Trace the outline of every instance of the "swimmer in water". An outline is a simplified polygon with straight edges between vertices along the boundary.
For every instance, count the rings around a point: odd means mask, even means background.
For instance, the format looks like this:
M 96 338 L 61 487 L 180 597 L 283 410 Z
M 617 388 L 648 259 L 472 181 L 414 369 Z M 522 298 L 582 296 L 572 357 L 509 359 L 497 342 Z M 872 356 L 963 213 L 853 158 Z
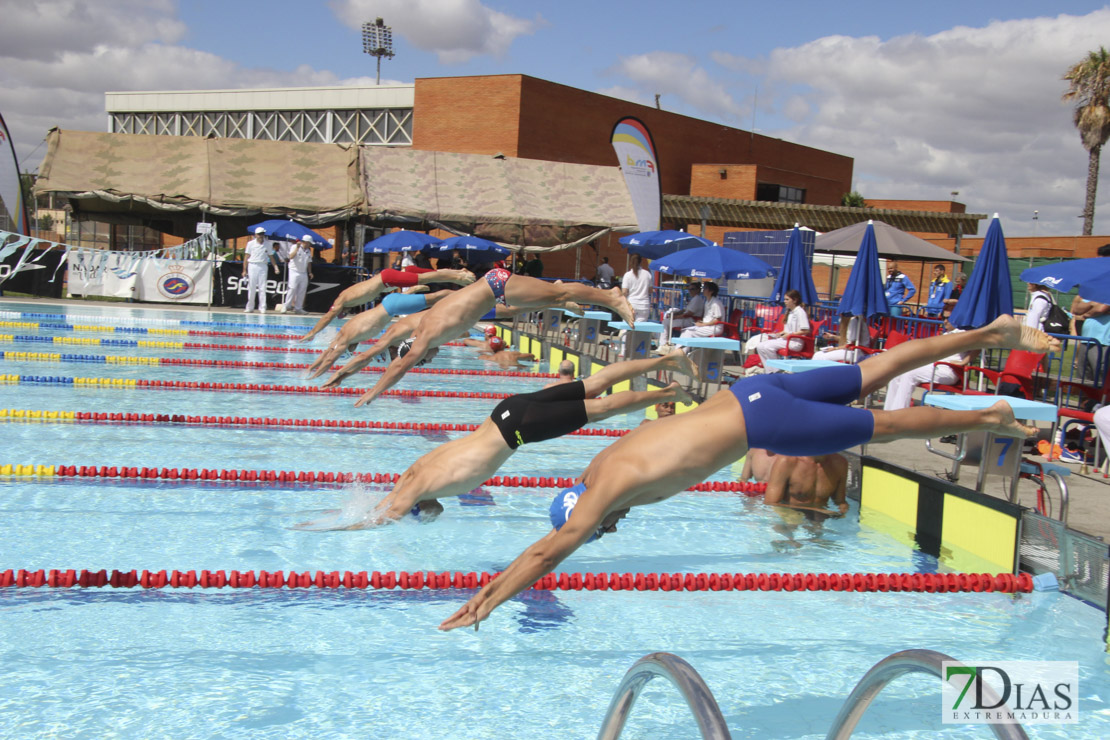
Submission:
M 846 405 L 879 389 L 897 375 L 955 353 L 979 349 L 1017 349 L 1042 353 L 1060 350 L 1060 341 L 1005 314 L 984 328 L 908 341 L 861 364 L 818 369 L 793 375 L 760 375 L 740 380 L 691 411 L 637 427 L 597 455 L 574 486 L 557 495 L 550 509 L 553 529 L 526 550 L 495 579 L 440 625 L 441 630 L 478 625 L 499 605 L 537 582 L 580 546 L 616 530 L 616 523 L 633 508 L 665 500 L 742 457 L 753 446 L 791 455 L 824 455 L 867 442 L 909 438 L 931 438 L 975 429 L 1018 438 L 1035 434 L 1036 428 L 1020 424 L 1004 399 L 983 410 L 958 411 L 922 406 L 890 411 L 850 408 Z
M 580 381 L 558 385 L 532 393 L 511 396 L 501 401 L 476 431 L 439 447 L 420 458 L 402 475 L 389 495 L 362 521 L 337 528 L 359 529 L 381 525 L 418 511 L 421 516 L 435 515 L 443 510 L 438 498 L 461 495 L 482 486 L 521 445 L 555 438 L 572 432 L 592 422 L 666 401 L 690 401 L 689 396 L 675 383 L 655 391 L 625 391 L 598 398 L 611 385 L 648 373 L 667 371 L 689 374 L 693 371 L 692 363 L 683 352 L 677 350 L 666 356 L 615 363 Z M 314 523 L 306 523 L 298 528 L 321 529 Z

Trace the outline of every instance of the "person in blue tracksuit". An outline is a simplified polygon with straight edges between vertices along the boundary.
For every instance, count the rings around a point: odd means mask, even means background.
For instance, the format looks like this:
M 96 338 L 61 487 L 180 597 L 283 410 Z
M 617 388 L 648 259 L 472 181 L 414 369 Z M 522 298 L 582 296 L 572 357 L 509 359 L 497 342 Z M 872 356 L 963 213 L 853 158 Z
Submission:
M 928 300 L 924 310 L 926 316 L 932 318 L 939 318 L 943 311 L 947 300 L 951 297 L 954 285 L 947 276 L 944 265 L 934 265 L 934 278 L 929 285 Z
M 891 260 L 888 264 L 888 269 L 885 293 L 889 307 L 891 316 L 900 316 L 903 312 L 903 305 L 909 301 L 916 293 L 916 288 L 907 276 L 899 270 L 897 261 Z

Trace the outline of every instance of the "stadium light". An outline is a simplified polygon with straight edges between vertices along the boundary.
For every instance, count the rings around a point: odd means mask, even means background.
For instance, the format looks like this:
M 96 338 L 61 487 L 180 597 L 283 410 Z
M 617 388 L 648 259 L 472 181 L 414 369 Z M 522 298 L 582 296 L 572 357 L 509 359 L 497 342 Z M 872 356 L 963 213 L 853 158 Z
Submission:
M 383 19 L 379 17 L 373 23 L 367 22 L 362 25 L 363 51 L 377 59 L 377 73 L 376 84 L 380 85 L 381 57 L 393 58 L 394 56 L 391 27 L 384 25 Z

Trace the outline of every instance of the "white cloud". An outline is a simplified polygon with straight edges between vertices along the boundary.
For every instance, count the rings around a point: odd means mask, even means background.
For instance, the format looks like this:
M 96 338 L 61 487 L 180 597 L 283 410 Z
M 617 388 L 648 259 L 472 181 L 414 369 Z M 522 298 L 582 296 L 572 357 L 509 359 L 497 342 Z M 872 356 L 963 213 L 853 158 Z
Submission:
M 690 56 L 672 52 L 657 51 L 623 58 L 607 73 L 627 79 L 647 95 L 662 94 L 661 104 L 664 109 L 676 110 L 672 101 L 677 100 L 703 114 L 736 123 L 745 113 L 745 107 L 736 102 L 723 83 L 716 80 Z
M 0 32 L 0 107 L 14 139 L 23 169 L 36 170 L 46 150 L 38 147 L 50 127 L 103 131 L 107 126 L 103 93 L 118 90 L 197 89 L 309 85 L 368 84 L 371 79 L 339 80 L 335 74 L 302 65 L 291 72 L 246 68 L 224 58 L 173 43 L 184 34 L 184 26 L 176 17 L 176 4 L 165 0 L 119 0 L 96 4 L 66 0 L 38 0 L 34 2 L 3 2 Z
M 654 100 L 639 89 L 616 85 L 594 91 L 599 94 L 632 102 L 644 105 L 654 105 Z
M 516 17 L 488 8 L 477 0 L 333 0 L 332 7 L 337 16 L 349 27 L 359 29 L 363 23 L 382 16 L 395 35 L 403 36 L 409 43 L 422 50 L 436 53 L 442 64 L 458 64 L 483 55 L 502 58 L 517 38 L 532 34 L 545 23 L 539 16 L 532 20 Z
M 1110 9 L 1084 15 L 993 22 L 982 28 L 957 27 L 931 36 L 910 35 L 892 38 L 830 36 L 793 48 L 780 48 L 768 55 L 766 89 L 760 93 L 761 115 L 765 104 L 780 118 L 776 136 L 854 157 L 858 190 L 868 197 L 946 199 L 954 189 L 973 212 L 1001 213 L 1005 230 L 1015 236 L 1033 233 L 1032 211 L 1039 210 L 1038 234 L 1075 234 L 1080 230 L 1087 160 L 1071 121 L 1071 109 L 1059 100 L 1066 87 L 1060 78 L 1066 68 L 1110 37 Z M 1103 184 L 1096 214 L 1095 233 L 1110 231 L 1110 183 Z M 746 69 L 744 59 L 726 59 L 732 69 Z

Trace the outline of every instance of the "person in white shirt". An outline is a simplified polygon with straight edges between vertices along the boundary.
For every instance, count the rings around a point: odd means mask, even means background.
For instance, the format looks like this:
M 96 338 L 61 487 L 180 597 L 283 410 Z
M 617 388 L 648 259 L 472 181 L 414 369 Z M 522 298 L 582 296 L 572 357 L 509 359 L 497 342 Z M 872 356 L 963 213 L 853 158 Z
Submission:
M 701 283 L 692 280 L 686 287 L 689 292 L 687 296 L 687 302 L 684 308 L 672 308 L 668 310 L 664 318 L 664 331 L 660 333 L 658 345 L 661 349 L 668 346 L 675 329 L 682 330 L 693 326 L 704 317 L 705 309 L 705 300 L 702 293 Z
M 754 348 L 765 365 L 766 361 L 779 358 L 778 351 L 788 347 L 793 351 L 801 351 L 805 344 L 798 338 L 787 340 L 786 335 L 804 333 L 810 330 L 808 316 L 803 305 L 800 293 L 793 289 L 788 291 L 784 297 L 784 306 L 788 314 L 782 332 L 758 335 L 763 338 L 755 344 Z
M 815 354 L 813 358 L 839 362 L 856 363 L 868 356 L 865 352 L 847 348 L 850 344 L 856 347 L 869 348 L 871 343 L 870 331 L 865 317 L 856 315 L 850 317 L 843 337 L 839 334 L 824 333 L 826 338 L 833 338 L 837 345 L 824 348 Z M 843 314 L 840 318 L 842 328 L 849 315 Z
M 651 320 L 651 289 L 653 285 L 653 279 L 651 273 L 642 267 L 643 261 L 641 255 L 633 255 L 631 259 L 631 269 L 622 276 L 622 292 L 627 299 L 633 310 L 636 322 Z
M 286 312 L 292 312 L 298 314 L 304 314 L 304 301 L 309 281 L 312 276 L 312 256 L 314 241 L 310 235 L 304 235 L 300 241 L 291 248 L 288 259 L 288 274 L 286 300 L 283 307 Z
M 1041 326 L 1053 303 L 1053 299 L 1047 288 L 1043 285 L 1029 283 L 1028 288 L 1031 296 L 1029 307 L 1023 319 L 1023 324 L 1041 330 Z
M 931 382 L 948 385 L 957 383 L 959 379 L 957 371 L 946 365 L 935 365 L 931 363 L 898 375 L 890 380 L 884 401 L 883 410 L 890 411 L 909 408 L 912 404 L 913 392 L 917 385 Z M 971 350 L 944 357 L 938 361 L 958 366 L 965 366 L 978 354 L 978 350 Z M 964 330 L 956 329 L 946 322 L 946 326 L 951 329 L 944 334 L 960 333 Z
M 265 229 L 261 227 L 256 227 L 253 239 L 246 244 L 243 266 L 243 270 L 248 282 L 248 296 L 244 312 L 250 313 L 257 297 L 257 306 L 259 313 L 266 313 L 266 293 L 265 286 L 267 275 L 267 262 L 271 263 L 277 271 L 279 267 L 272 246 L 265 240 Z
M 680 336 L 684 338 L 695 337 L 710 337 L 721 336 L 724 332 L 725 308 L 718 297 L 719 289 L 716 283 L 707 281 L 702 284 L 702 294 L 705 302 L 704 307 L 704 313 L 700 321 L 696 321 L 694 325 L 683 330 Z

